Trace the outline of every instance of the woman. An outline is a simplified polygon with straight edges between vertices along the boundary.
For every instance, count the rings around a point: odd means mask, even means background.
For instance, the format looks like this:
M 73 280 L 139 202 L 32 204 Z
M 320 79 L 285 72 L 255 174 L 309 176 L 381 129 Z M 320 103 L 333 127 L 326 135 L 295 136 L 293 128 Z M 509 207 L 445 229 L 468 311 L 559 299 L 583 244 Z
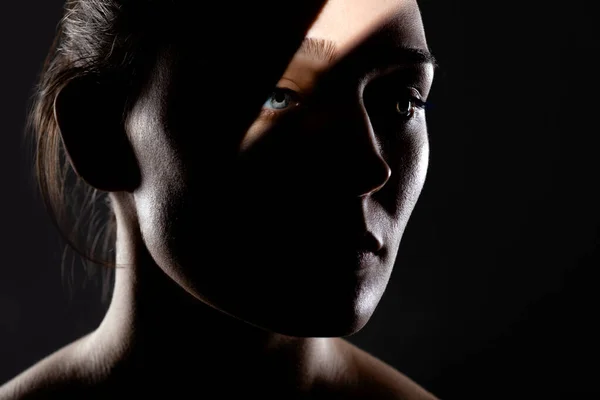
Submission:
M 417 3 L 413 0 L 343 0 L 286 2 L 268 1 L 241 4 L 195 5 L 165 0 L 71 0 L 41 79 L 31 124 L 38 136 L 38 166 L 42 190 L 59 220 L 61 203 L 60 152 L 63 148 L 68 164 L 91 192 L 108 196 L 114 223 L 115 286 L 109 310 L 98 329 L 44 359 L 0 388 L 0 399 L 59 398 L 106 398 L 132 396 L 279 398 L 435 399 L 433 395 L 388 365 L 342 339 L 360 330 L 372 315 L 386 287 L 405 226 L 424 183 L 429 158 L 424 105 L 433 80 L 434 61 L 428 51 Z M 213 15 L 218 15 L 219 26 L 208 24 Z

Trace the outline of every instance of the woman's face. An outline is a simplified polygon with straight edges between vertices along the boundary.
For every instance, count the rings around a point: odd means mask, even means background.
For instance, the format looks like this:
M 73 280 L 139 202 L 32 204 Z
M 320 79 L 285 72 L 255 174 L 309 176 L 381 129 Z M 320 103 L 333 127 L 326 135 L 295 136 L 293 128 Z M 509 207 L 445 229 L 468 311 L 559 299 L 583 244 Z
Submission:
M 236 75 L 220 76 L 214 67 L 209 73 L 205 63 L 193 64 L 196 49 L 164 51 L 151 80 L 128 118 L 128 132 L 141 167 L 142 185 L 133 193 L 142 237 L 156 263 L 175 281 L 203 302 L 256 326 L 291 336 L 344 336 L 357 332 L 368 321 L 386 288 L 394 264 L 401 237 L 424 182 L 429 157 L 426 124 L 422 103 L 427 97 L 433 77 L 433 67 L 426 59 L 427 47 L 418 8 L 413 0 L 334 0 L 328 2 L 251 127 L 240 134 L 230 130 L 238 109 L 244 108 L 245 82 L 253 78 L 245 73 L 244 63 L 260 63 L 260 60 L 242 60 Z M 222 83 L 225 95 L 204 88 L 216 86 L 214 82 Z M 284 21 L 272 31 L 286 28 Z M 269 46 L 268 38 L 256 46 Z

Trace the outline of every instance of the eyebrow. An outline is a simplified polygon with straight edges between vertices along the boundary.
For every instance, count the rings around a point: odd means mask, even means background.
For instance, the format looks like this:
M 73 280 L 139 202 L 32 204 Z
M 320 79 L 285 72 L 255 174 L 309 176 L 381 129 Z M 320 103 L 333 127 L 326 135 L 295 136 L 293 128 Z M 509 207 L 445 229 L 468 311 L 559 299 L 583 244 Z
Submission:
M 432 64 L 434 68 L 438 68 L 438 63 L 429 50 L 423 49 L 400 46 L 391 49 L 393 51 L 377 51 L 375 58 L 378 65 L 385 64 L 389 65 L 398 64 L 410 64 L 414 65 L 425 64 Z M 339 53 L 335 42 L 329 39 L 317 38 L 309 38 L 304 39 L 298 51 L 303 54 L 316 60 L 330 63 L 334 61 Z
M 338 51 L 336 43 L 332 40 L 316 38 L 310 38 L 304 38 L 298 51 L 298 52 L 310 57 L 319 61 L 332 62 L 336 58 Z

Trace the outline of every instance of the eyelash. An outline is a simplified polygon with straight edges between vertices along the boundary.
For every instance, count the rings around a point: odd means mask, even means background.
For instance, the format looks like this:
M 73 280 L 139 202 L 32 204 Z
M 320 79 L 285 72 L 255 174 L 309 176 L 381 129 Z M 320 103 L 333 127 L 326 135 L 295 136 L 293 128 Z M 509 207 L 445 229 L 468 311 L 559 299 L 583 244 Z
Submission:
M 411 100 L 414 104 L 416 108 L 423 109 L 423 110 L 428 108 L 429 103 L 415 96 L 409 96 L 409 100 Z
M 407 100 L 412 104 L 413 109 L 424 110 L 428 107 L 428 103 L 416 96 L 411 94 L 409 94 L 401 100 L 393 95 L 387 95 L 378 97 L 378 102 L 385 102 L 389 100 L 395 101 L 395 106 L 397 110 L 399 102 L 403 100 Z M 303 102 L 302 96 L 297 92 L 291 89 L 287 88 L 276 87 L 271 93 L 267 101 L 276 94 L 282 94 L 290 96 L 293 100 L 292 109 L 301 106 Z M 280 111 L 273 109 L 268 109 L 263 106 L 261 113 L 261 116 L 268 119 L 274 119 L 285 113 L 290 112 L 290 106 Z M 413 111 L 410 116 L 405 120 L 408 121 L 415 115 Z M 406 88 L 402 90 L 407 91 Z M 409 89 L 408 92 L 412 92 Z
M 408 95 L 402 100 L 409 100 L 415 108 L 420 109 L 425 109 L 427 106 L 427 102 L 414 95 Z

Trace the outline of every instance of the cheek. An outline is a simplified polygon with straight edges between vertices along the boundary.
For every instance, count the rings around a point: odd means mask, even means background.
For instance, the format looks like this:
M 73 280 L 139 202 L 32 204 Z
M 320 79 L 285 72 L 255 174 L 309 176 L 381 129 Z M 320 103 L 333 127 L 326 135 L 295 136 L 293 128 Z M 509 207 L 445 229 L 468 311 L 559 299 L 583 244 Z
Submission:
M 419 197 L 425 182 L 429 163 L 429 141 L 426 127 L 424 122 L 417 121 L 417 126 L 403 134 L 397 141 L 385 141 L 385 145 L 383 145 L 384 157 L 391 169 L 392 173 L 381 197 L 389 200 L 384 204 L 392 216 L 399 221 L 408 219 Z
M 401 143 L 396 145 L 393 150 L 387 149 L 389 156 L 385 158 L 392 170 L 390 179 L 380 193 L 376 193 L 374 197 L 390 217 L 386 231 L 389 239 L 395 249 L 399 247 L 401 237 L 419 198 L 425 183 L 429 161 L 429 144 L 426 129 L 421 132 L 406 136 Z
M 180 153 L 170 140 L 168 134 L 163 130 L 158 128 L 156 121 L 147 120 L 142 116 L 130 124 L 130 139 L 138 160 L 142 178 L 140 187 L 134 192 L 134 196 L 141 234 L 144 242 L 155 262 L 166 271 L 175 263 L 172 248 L 172 243 L 174 224 L 180 217 L 179 213 L 187 196 L 187 179 L 183 161 L 179 155 Z
M 425 182 L 429 163 L 429 143 L 426 131 L 414 139 L 414 151 L 411 156 L 410 171 L 407 177 L 407 181 L 405 193 L 402 194 L 406 199 L 406 201 L 414 205 L 418 199 Z

